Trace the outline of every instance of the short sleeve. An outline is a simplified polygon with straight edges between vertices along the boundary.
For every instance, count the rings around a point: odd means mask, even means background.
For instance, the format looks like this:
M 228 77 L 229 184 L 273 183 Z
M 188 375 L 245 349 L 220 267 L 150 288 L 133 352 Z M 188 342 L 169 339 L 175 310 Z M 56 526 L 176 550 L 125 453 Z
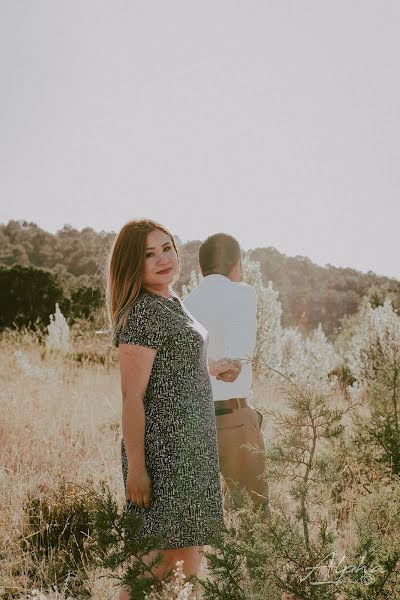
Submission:
M 120 344 L 132 344 L 159 349 L 165 340 L 167 335 L 166 323 L 162 316 L 162 307 L 158 304 L 157 299 L 147 296 L 142 296 L 134 305 L 129 314 L 126 325 L 117 333 L 117 346 Z

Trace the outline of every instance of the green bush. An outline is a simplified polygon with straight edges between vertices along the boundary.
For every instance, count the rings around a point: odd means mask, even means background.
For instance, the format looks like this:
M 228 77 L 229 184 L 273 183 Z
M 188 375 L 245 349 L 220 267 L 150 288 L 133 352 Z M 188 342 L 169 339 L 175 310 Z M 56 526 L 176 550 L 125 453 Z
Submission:
M 92 534 L 96 495 L 92 483 L 88 482 L 87 489 L 61 481 L 59 488 L 54 490 L 42 487 L 37 494 L 29 494 L 24 504 L 25 524 L 20 541 L 21 549 L 30 556 L 28 576 L 33 587 L 48 588 L 54 586 L 58 589 L 62 588 L 75 597 L 86 597 L 90 593 L 85 587 L 85 575 L 87 567 L 95 562 L 96 554 Z
M 368 415 L 360 412 L 355 413 L 353 418 L 354 428 L 353 444 L 357 449 L 361 462 L 371 467 L 379 477 L 390 474 L 400 476 L 400 364 L 393 364 L 382 358 L 376 361 L 375 379 L 369 383 L 367 397 Z
M 98 564 L 104 569 L 110 570 L 110 576 L 130 590 L 131 598 L 137 600 L 142 599 L 152 590 L 152 586 L 160 587 L 160 580 L 152 574 L 152 570 L 162 559 L 161 552 L 147 565 L 142 558 L 151 551 L 157 549 L 160 545 L 160 536 L 144 536 L 140 542 L 134 541 L 142 524 L 142 517 L 130 514 L 125 505 L 122 510 L 118 506 L 112 493 L 107 486 L 102 484 L 102 493 L 97 496 L 93 525 L 94 529 L 94 538 L 100 559 Z M 171 576 L 172 570 L 166 575 L 166 581 Z M 123 569 L 123 574 L 119 575 L 121 568 Z
M 0 318 L 0 330 L 7 328 L 19 328 L 26 327 L 30 329 L 38 328 L 43 329 L 49 324 L 49 315 L 54 312 L 55 304 L 61 302 L 63 298 L 63 288 L 57 276 L 49 271 L 32 267 L 24 267 L 17 265 L 10 268 L 0 267 L 0 303 L 1 307 Z
M 102 288 L 89 285 L 80 285 L 71 289 L 70 294 L 70 315 L 74 320 L 81 318 L 88 320 L 94 320 L 97 311 L 103 307 L 104 303 L 104 294 Z
M 400 540 L 399 536 L 400 526 L 400 478 L 395 476 L 390 483 L 376 483 L 372 488 L 371 493 L 363 498 L 360 502 L 352 517 L 356 527 L 355 540 L 351 549 L 347 554 L 347 562 L 354 566 L 354 571 L 347 576 L 343 586 L 346 599 L 373 600 L 393 600 L 400 597 Z

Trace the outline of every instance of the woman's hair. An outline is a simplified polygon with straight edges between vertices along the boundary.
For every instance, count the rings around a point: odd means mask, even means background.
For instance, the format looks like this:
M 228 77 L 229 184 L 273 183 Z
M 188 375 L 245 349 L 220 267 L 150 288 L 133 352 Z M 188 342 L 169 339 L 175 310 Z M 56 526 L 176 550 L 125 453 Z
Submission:
M 143 275 L 147 234 L 157 229 L 167 234 L 178 256 L 178 264 L 180 268 L 179 255 L 174 237 L 167 228 L 155 221 L 147 219 L 132 220 L 125 224 L 115 238 L 108 255 L 106 278 L 106 301 L 109 324 L 114 344 L 116 340 L 116 335 L 120 328 L 126 325 L 128 314 L 143 290 Z
M 199 249 L 199 262 L 203 276 L 214 274 L 220 274 L 228 276 L 232 268 L 241 258 L 240 246 L 237 240 L 230 235 L 223 233 L 217 233 L 207 238 L 201 245 Z

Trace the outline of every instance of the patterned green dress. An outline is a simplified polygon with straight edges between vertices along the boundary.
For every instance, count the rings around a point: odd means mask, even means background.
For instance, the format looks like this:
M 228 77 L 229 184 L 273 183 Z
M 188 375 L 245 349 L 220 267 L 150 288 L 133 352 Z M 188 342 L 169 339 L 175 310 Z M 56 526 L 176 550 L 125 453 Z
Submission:
M 144 290 L 129 315 L 126 327 L 117 334 L 117 344 L 135 344 L 157 349 L 156 355 L 144 399 L 145 421 L 145 458 L 147 470 L 152 481 L 152 495 L 150 508 L 140 507 L 127 499 L 127 508 L 133 514 L 143 516 L 140 535 L 161 535 L 163 540 L 160 549 L 195 546 L 208 544 L 212 533 L 223 526 L 223 512 L 220 482 L 216 427 L 212 391 L 207 366 L 208 332 L 187 310 L 173 292 L 169 299 Z M 123 438 L 121 444 L 122 472 L 125 487 L 127 478 L 128 462 Z

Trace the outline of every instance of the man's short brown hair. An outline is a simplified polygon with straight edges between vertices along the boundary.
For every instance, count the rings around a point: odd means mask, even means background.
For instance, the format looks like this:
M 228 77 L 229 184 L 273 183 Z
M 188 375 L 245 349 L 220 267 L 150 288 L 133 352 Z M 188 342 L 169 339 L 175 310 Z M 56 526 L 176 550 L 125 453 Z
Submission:
M 241 258 L 240 246 L 238 242 L 233 236 L 223 233 L 218 233 L 210 236 L 202 243 L 199 249 L 199 260 L 200 266 L 203 276 L 214 274 L 220 274 L 228 276 L 232 268 Z

